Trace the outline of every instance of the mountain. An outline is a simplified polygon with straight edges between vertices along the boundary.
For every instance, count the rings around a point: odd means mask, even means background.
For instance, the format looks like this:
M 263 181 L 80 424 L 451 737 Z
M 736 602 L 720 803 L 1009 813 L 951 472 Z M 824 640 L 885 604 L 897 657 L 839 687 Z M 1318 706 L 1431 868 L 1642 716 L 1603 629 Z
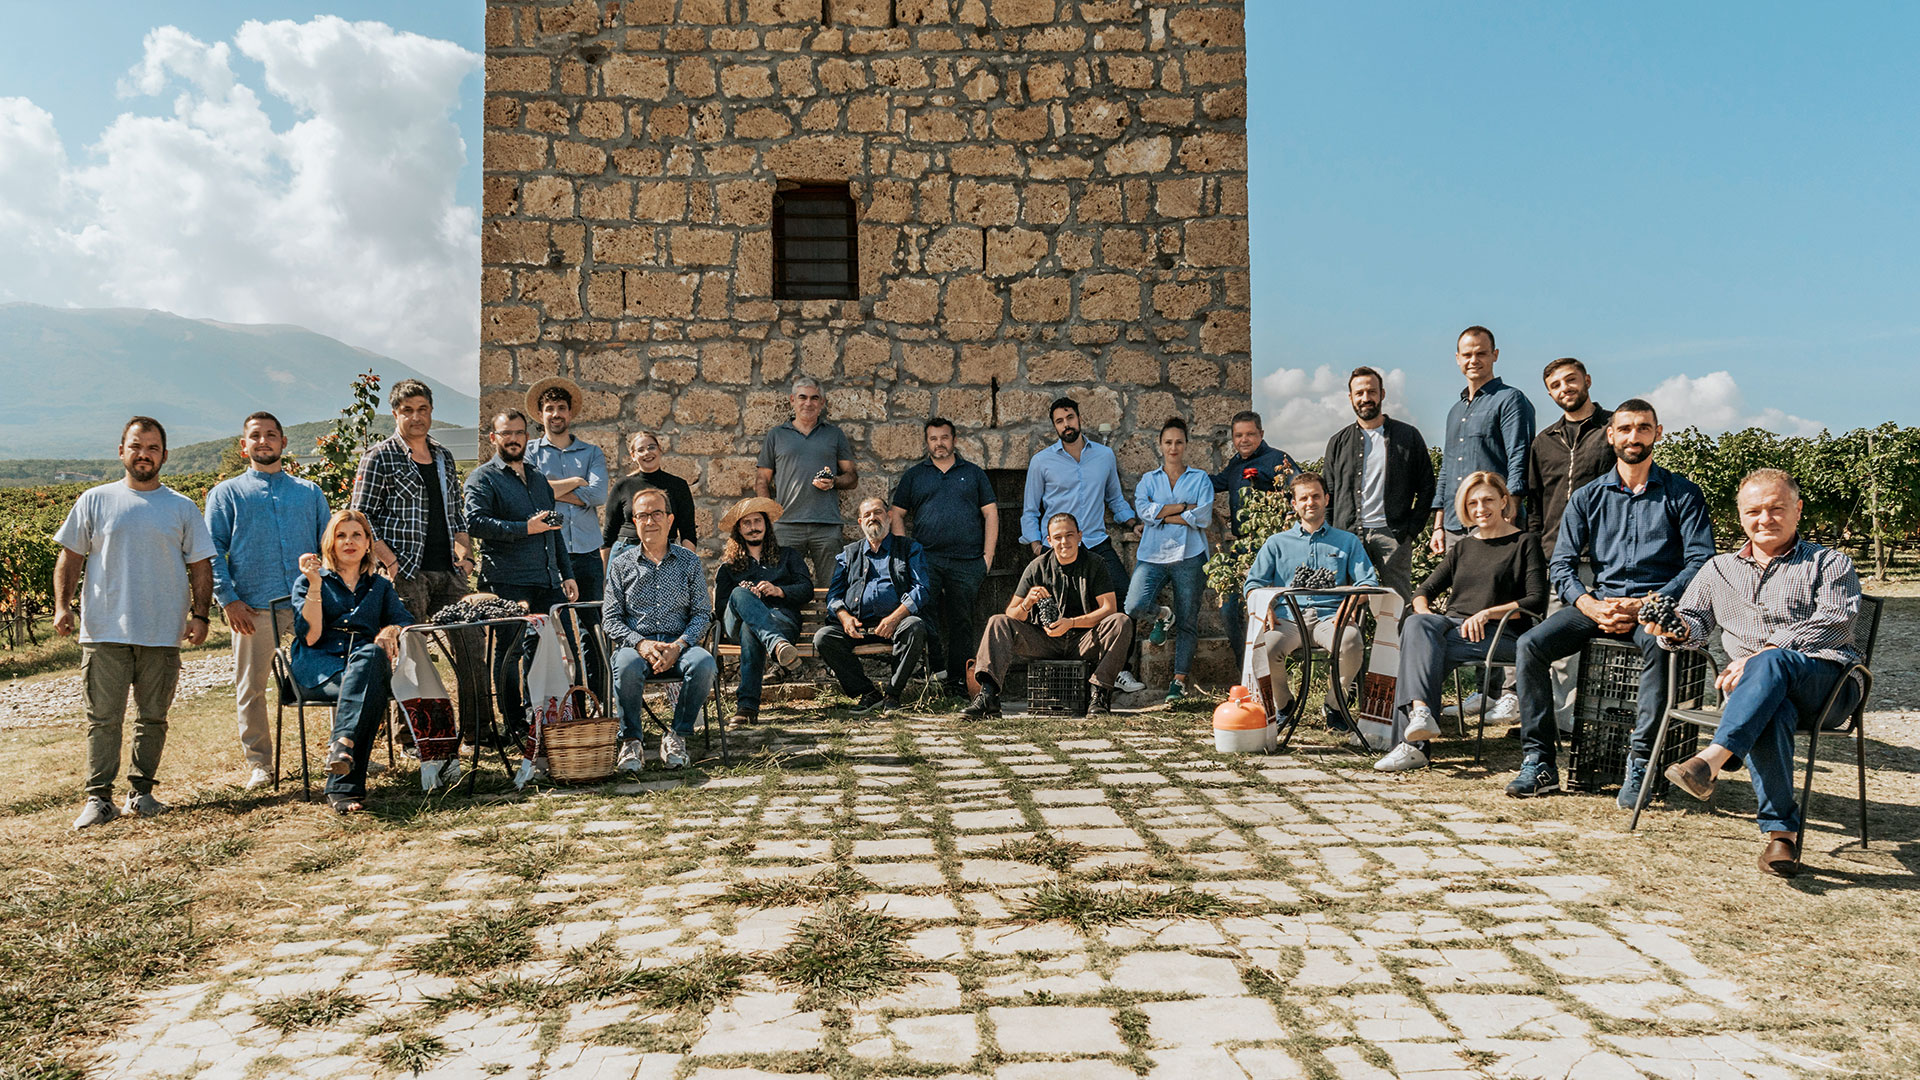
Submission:
M 381 377 L 383 389 L 404 378 L 420 378 L 433 389 L 436 419 L 464 426 L 478 422 L 478 400 L 469 392 L 424 375 L 398 361 L 295 326 L 229 324 L 140 309 L 61 309 L 13 302 L 0 305 L 0 384 L 14 388 L 5 397 L 14 404 L 0 416 L 0 458 L 93 459 L 113 455 L 121 425 L 131 415 L 152 415 L 166 425 L 172 446 L 237 436 L 244 416 L 261 408 L 275 413 L 287 426 L 330 419 L 349 403 L 352 378 L 370 368 Z
M 0 488 L 30 486 L 70 482 L 88 482 L 120 477 L 123 468 L 116 458 L 68 459 L 0 458 Z M 215 439 L 171 448 L 162 477 L 222 471 L 224 466 L 237 462 L 236 437 L 226 436 Z M 312 462 L 317 456 L 314 450 L 315 439 L 333 430 L 333 421 L 318 421 L 287 425 L 288 457 Z M 462 427 L 436 419 L 433 436 L 449 447 L 459 461 L 473 460 L 479 436 L 475 427 Z M 376 435 L 390 434 L 390 420 L 376 424 Z

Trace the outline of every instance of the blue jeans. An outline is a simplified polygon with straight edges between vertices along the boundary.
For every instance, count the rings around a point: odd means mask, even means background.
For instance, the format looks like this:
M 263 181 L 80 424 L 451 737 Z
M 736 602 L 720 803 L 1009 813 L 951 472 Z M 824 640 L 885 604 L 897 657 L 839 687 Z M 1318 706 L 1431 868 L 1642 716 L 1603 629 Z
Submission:
M 1579 653 L 1591 639 L 1602 636 L 1633 645 L 1642 653 L 1642 670 L 1637 693 L 1637 718 L 1631 741 L 1631 755 L 1644 759 L 1650 757 L 1654 735 L 1665 704 L 1667 676 L 1667 651 L 1660 646 L 1658 639 L 1637 626 L 1630 634 L 1603 634 L 1595 623 L 1572 605 L 1555 612 L 1519 640 L 1516 658 L 1524 756 L 1552 764 L 1556 761 L 1558 730 L 1555 714 L 1551 666 L 1558 659 Z
M 716 673 L 716 662 L 705 648 L 694 646 L 685 649 L 675 666 L 682 678 L 682 684 L 672 723 L 674 732 L 683 736 L 692 734 L 697 719 L 711 692 Z M 644 734 L 644 718 L 643 697 L 646 681 L 653 673 L 650 665 L 632 646 L 622 646 L 615 651 L 613 659 L 613 678 L 621 713 L 621 739 L 641 739 Z
M 1396 682 L 1393 741 L 1396 745 L 1404 740 L 1410 704 L 1417 699 L 1432 707 L 1438 704 L 1446 675 L 1457 667 L 1482 664 L 1489 646 L 1486 640 L 1477 643 L 1468 641 L 1459 629 L 1465 620 L 1435 613 L 1409 613 L 1401 624 L 1399 665 Z M 1502 636 L 1495 654 L 1496 662 L 1511 662 L 1515 658 L 1518 638 L 1510 624 L 1507 633 Z M 1490 623 L 1486 633 L 1491 636 L 1493 629 Z
M 1232 648 L 1232 654 L 1237 660 L 1243 656 L 1245 651 L 1245 632 L 1248 615 L 1243 594 L 1236 589 L 1230 589 L 1221 598 L 1220 610 L 1226 633 L 1226 637 Z
M 770 605 L 744 586 L 736 586 L 727 599 L 722 618 L 725 635 L 740 646 L 740 673 L 736 710 L 740 714 L 757 718 L 767 655 L 780 641 L 795 642 L 800 634 L 801 618 L 790 608 Z
M 1185 676 L 1189 671 L 1198 640 L 1198 612 L 1205 583 L 1204 567 L 1208 556 L 1204 553 L 1173 563 L 1137 561 L 1125 598 L 1124 609 L 1127 616 L 1137 621 L 1145 620 L 1154 615 L 1159 592 L 1171 581 L 1173 589 L 1176 636 L 1173 667 L 1176 675 Z
M 1757 801 L 1757 822 L 1762 832 L 1800 832 L 1804 821 L 1797 801 L 1794 780 L 1794 737 L 1803 715 L 1813 720 L 1844 669 L 1838 662 L 1813 658 L 1799 652 L 1775 648 L 1753 655 L 1745 665 L 1739 682 L 1725 699 L 1721 721 L 1711 741 L 1746 761 Z
M 318 689 L 337 695 L 332 734 L 332 741 L 351 740 L 352 766 L 348 773 L 329 775 L 325 789 L 328 795 L 360 797 L 365 795 L 365 781 L 372 745 L 385 718 L 390 695 L 390 664 L 386 652 L 379 645 L 369 642 L 355 647 L 348 657 L 344 670 Z
M 931 602 L 928 622 L 937 629 L 928 640 L 930 673 L 945 672 L 944 678 L 950 684 L 964 683 L 966 661 L 974 656 L 980 641 L 979 632 L 974 619 L 976 598 L 987 573 L 987 564 L 980 558 L 953 559 L 930 555 L 926 557 Z

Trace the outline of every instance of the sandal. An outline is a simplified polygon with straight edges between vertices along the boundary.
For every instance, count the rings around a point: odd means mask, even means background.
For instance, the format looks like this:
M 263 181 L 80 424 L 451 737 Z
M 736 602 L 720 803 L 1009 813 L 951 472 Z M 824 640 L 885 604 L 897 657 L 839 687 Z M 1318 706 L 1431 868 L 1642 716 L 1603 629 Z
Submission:
M 332 775 L 344 775 L 350 772 L 353 766 L 353 749 L 350 743 L 343 739 L 335 742 L 329 752 L 326 764 L 328 773 Z
M 364 797 L 360 796 L 340 795 L 330 795 L 326 796 L 330 807 L 337 813 L 343 815 L 361 812 L 365 809 Z

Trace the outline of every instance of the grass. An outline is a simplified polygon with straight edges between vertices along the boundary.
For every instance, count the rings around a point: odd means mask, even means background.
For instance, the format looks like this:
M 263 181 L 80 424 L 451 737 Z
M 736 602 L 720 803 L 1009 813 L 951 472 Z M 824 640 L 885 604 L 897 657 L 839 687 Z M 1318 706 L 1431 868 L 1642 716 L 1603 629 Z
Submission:
M 1076 882 L 1055 882 L 1043 885 L 1017 903 L 1012 910 L 1014 917 L 1026 921 L 1065 921 L 1085 931 L 1093 927 L 1137 919 L 1187 916 L 1209 918 L 1232 913 L 1239 907 L 1213 894 L 1178 888 L 1163 893 L 1131 888 L 1098 889 Z
M 364 1010 L 366 1005 L 363 999 L 335 988 L 310 991 L 264 1002 L 254 1007 L 253 1013 L 260 1022 L 285 1034 L 304 1028 L 326 1026 L 337 1023 Z
M 380 1045 L 374 1053 L 374 1060 L 390 1071 L 417 1074 L 434 1061 L 450 1052 L 448 1045 L 439 1036 L 428 1033 L 402 1032 Z
M 529 842 L 510 849 L 491 864 L 494 869 L 527 882 L 536 883 L 548 874 L 565 864 L 572 850 L 572 845 L 563 840 L 556 840 L 550 843 Z
M 288 868 L 291 872 L 299 874 L 312 874 L 326 872 L 351 861 L 360 854 L 353 845 L 345 843 L 327 843 L 316 845 L 303 845 L 303 851 L 289 860 Z
M 1091 848 L 1077 842 L 1060 840 L 1047 833 L 1041 833 L 1027 838 L 1007 841 L 983 853 L 986 857 L 1035 864 L 1063 873 L 1082 858 L 1091 853 Z
M 835 867 L 819 871 L 805 880 L 794 878 L 767 878 L 733 883 L 716 900 L 738 906 L 770 907 L 801 906 L 837 898 L 851 897 L 874 890 L 874 884 L 858 872 L 846 867 Z
M 540 914 L 523 905 L 506 912 L 480 914 L 458 923 L 441 937 L 412 947 L 403 954 L 402 960 L 415 969 L 434 974 L 453 976 L 468 975 L 527 959 L 534 955 L 536 946 L 530 931 L 542 921 Z
M 837 898 L 799 925 L 796 940 L 762 960 L 761 969 L 779 983 L 804 991 L 803 999 L 819 1003 L 865 999 L 901 986 L 907 981 L 911 955 L 902 943 L 904 925 L 898 920 L 854 907 Z

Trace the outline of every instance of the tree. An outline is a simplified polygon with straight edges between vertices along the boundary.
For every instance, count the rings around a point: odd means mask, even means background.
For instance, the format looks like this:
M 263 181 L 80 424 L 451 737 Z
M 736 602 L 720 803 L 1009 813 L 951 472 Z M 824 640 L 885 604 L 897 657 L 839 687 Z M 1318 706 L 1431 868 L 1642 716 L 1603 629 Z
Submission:
M 300 473 L 320 487 L 331 505 L 343 506 L 350 500 L 356 471 L 361 456 L 374 439 L 373 425 L 379 408 L 379 377 L 370 370 L 354 379 L 352 386 L 353 402 L 337 418 L 331 431 L 316 439 L 315 446 L 318 460 L 305 464 Z

